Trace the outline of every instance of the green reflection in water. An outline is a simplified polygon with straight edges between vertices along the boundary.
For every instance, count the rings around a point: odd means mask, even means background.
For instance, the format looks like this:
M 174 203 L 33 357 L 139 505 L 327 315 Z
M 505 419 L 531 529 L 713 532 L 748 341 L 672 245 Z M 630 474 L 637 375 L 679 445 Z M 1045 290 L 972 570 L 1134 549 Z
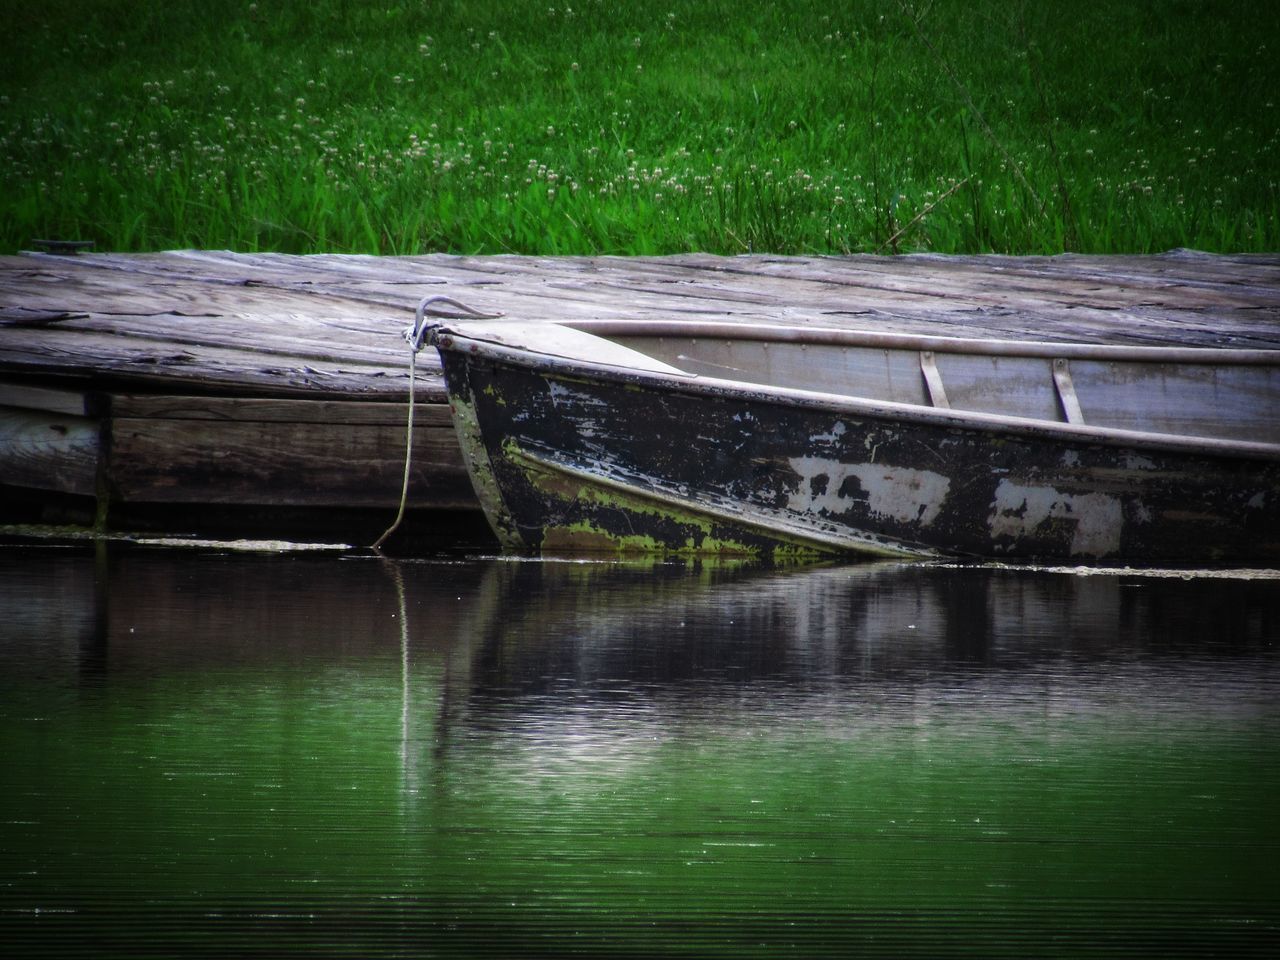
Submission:
M 0 801 L 0 874 L 8 939 L 31 951 L 132 953 L 321 950 L 365 956 L 422 948 L 434 953 L 828 953 L 854 948 L 925 954 L 1249 953 L 1275 942 L 1277 916 L 1277 606 L 1267 584 L 1180 584 L 906 567 L 760 572 L 500 564 L 401 565 L 125 555 L 103 569 L 66 557 L 6 596 L 0 741 L 8 784 Z M 56 585 L 61 612 L 51 624 L 39 583 Z M 78 620 L 75 583 L 93 586 Z

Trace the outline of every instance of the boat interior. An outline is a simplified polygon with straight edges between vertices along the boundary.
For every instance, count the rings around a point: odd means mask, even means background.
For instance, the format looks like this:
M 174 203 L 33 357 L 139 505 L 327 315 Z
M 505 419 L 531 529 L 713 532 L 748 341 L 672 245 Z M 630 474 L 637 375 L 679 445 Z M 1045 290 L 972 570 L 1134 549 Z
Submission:
M 1175 436 L 1280 444 L 1280 351 L 1217 349 L 957 339 L 814 328 L 768 327 L 680 322 L 642 324 L 598 321 L 573 323 L 574 327 L 696 376 L 907 404 Z

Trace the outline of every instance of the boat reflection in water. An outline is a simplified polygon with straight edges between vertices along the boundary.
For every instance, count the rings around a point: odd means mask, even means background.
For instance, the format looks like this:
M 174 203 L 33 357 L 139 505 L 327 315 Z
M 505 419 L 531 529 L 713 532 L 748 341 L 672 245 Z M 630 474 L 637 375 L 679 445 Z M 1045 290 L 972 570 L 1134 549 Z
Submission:
M 270 557 L 135 551 L 99 558 L 61 551 L 13 549 L 0 553 L 0 730 L 10 784 L 0 803 L 4 938 L 31 951 L 159 954 L 311 947 L 377 956 L 417 949 L 445 954 L 872 952 L 938 955 L 1226 954 L 1262 950 L 1277 934 L 1278 871 L 1273 803 L 1280 787 L 1280 597 L 1275 576 L 1194 578 L 898 564 L 767 570 L 747 567 L 491 561 L 388 562 L 356 557 Z

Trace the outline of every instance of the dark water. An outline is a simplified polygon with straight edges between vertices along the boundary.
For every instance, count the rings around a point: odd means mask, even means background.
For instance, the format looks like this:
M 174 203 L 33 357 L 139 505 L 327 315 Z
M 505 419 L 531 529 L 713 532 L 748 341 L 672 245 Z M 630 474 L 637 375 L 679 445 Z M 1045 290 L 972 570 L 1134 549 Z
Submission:
M 1280 580 L 1170 578 L 887 565 L 781 570 L 515 562 L 388 562 L 363 557 L 254 555 L 135 549 L 110 554 L 44 547 L 0 549 L 0 953 L 22 955 L 234 956 L 827 955 L 953 956 L 1268 955 L 1280 945 Z

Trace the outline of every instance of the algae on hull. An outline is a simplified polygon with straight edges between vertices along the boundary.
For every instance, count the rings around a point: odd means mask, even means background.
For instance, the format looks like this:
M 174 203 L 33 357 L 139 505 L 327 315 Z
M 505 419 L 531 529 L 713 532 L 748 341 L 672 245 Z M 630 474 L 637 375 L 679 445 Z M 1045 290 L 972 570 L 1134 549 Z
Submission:
M 564 505 L 564 512 L 587 516 L 572 521 L 546 524 L 539 547 L 543 553 L 603 553 L 739 557 L 793 562 L 817 560 L 836 555 L 838 551 L 763 531 L 697 509 L 695 505 L 675 506 L 657 495 L 622 489 L 620 484 L 606 484 L 586 475 L 570 472 L 522 450 L 516 442 L 509 439 L 502 444 L 505 460 L 519 468 L 532 488 Z

